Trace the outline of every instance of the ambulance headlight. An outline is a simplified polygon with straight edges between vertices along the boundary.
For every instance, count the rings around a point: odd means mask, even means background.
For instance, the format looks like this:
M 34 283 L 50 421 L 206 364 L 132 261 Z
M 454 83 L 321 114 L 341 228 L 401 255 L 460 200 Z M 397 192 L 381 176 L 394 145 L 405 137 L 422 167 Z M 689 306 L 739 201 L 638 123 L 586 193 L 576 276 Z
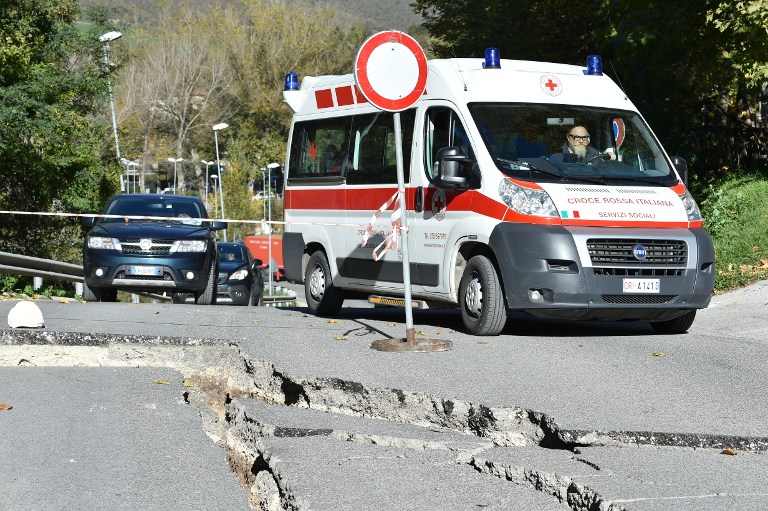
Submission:
M 544 190 L 527 188 L 518 185 L 506 179 L 499 184 L 499 194 L 503 203 L 516 212 L 521 214 L 538 216 L 543 217 L 560 217 L 554 203 L 551 198 Z
M 689 221 L 695 221 L 702 220 L 701 214 L 698 206 L 696 202 L 688 191 L 686 189 L 685 193 L 678 195 L 680 198 L 685 208 L 687 216 Z

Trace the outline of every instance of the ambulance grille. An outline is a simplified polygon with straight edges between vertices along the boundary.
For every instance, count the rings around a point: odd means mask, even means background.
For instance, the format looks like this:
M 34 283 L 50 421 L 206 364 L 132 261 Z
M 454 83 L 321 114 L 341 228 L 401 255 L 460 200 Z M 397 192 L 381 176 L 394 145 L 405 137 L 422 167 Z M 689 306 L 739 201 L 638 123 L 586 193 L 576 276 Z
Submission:
M 673 302 L 677 297 L 677 295 L 632 295 L 622 294 L 620 295 L 602 295 L 603 300 L 607 303 L 616 304 L 630 304 L 634 305 L 653 304 L 664 304 Z
M 607 276 L 638 277 L 680 277 L 685 275 L 686 270 L 678 268 L 648 268 L 638 267 L 626 268 L 605 267 L 601 268 L 593 268 L 594 275 Z
M 611 264 L 626 265 L 656 266 L 661 265 L 685 265 L 688 257 L 687 250 L 687 244 L 681 240 L 639 239 L 587 239 L 587 246 L 592 264 L 597 265 Z M 646 258 L 641 261 L 634 257 L 634 248 L 641 245 L 646 251 Z

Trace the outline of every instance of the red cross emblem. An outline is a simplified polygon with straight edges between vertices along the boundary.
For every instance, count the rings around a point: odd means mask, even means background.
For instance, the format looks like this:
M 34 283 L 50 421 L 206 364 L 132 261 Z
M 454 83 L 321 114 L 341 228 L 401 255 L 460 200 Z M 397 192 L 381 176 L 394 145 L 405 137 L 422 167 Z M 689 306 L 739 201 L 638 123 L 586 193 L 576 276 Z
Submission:
M 432 200 L 432 213 L 434 218 L 439 221 L 443 220 L 445 216 L 445 210 L 447 206 L 447 199 L 443 190 L 438 189 L 434 194 Z
M 559 95 L 562 91 L 562 83 L 559 78 L 553 75 L 543 75 L 540 80 L 540 84 L 542 89 L 546 94 L 551 96 L 555 96 Z

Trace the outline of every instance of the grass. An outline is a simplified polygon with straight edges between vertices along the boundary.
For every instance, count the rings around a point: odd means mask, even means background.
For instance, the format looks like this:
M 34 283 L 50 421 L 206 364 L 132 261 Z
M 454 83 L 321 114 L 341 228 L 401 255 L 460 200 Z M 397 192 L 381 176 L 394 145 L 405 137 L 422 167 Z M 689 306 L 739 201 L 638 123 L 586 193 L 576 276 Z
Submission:
M 768 279 L 768 178 L 759 176 L 738 176 L 718 183 L 717 187 L 711 187 L 708 196 L 700 203 L 705 227 L 710 233 L 713 239 L 716 255 L 716 277 L 715 288 L 716 292 L 723 292 L 744 286 L 759 280 Z

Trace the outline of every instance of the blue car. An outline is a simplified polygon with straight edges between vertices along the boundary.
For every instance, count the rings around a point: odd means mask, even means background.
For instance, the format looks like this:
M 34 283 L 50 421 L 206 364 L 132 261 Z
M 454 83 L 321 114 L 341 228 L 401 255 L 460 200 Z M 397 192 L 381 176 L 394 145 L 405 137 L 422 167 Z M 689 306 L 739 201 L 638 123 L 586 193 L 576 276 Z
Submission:
M 157 194 L 118 194 L 109 199 L 101 214 L 109 217 L 82 217 L 82 224 L 92 228 L 85 237 L 83 253 L 84 281 L 83 299 L 87 301 L 116 301 L 117 291 L 191 293 L 198 304 L 215 304 L 218 267 L 215 230 L 226 228 L 226 222 L 200 220 L 208 217 L 204 204 L 198 197 Z
M 217 244 L 219 255 L 219 266 L 217 294 L 219 298 L 229 298 L 235 305 L 262 305 L 264 282 L 261 259 L 254 259 L 246 245 L 241 242 L 222 242 Z

